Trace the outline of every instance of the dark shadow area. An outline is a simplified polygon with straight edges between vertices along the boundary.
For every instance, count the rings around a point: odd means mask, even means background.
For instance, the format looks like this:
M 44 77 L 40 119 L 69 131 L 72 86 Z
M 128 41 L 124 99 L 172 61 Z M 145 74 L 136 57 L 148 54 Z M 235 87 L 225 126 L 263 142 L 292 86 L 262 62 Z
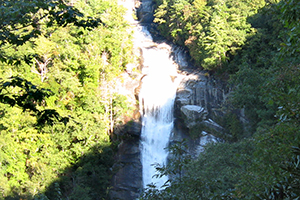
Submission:
M 269 100 L 273 97 L 266 96 L 269 83 L 273 81 L 277 66 L 284 65 L 288 62 L 289 58 L 279 59 L 279 49 L 284 38 L 285 29 L 279 18 L 280 14 L 276 4 L 270 4 L 260 9 L 258 13 L 247 18 L 247 21 L 255 30 L 254 34 L 249 35 L 241 49 L 236 52 L 235 55 L 231 55 L 229 61 L 223 69 L 216 73 L 217 76 L 221 76 L 227 73 L 228 81 L 228 87 L 234 88 L 229 99 L 230 107 L 244 108 L 244 121 L 248 122 L 244 124 L 246 131 L 243 135 L 236 135 L 236 137 L 240 138 L 252 136 L 256 129 L 261 124 L 267 124 L 274 123 L 274 117 L 277 109 L 276 106 L 271 104 Z M 237 127 L 231 127 L 227 130 L 231 131 Z M 230 123 L 225 123 L 223 119 L 223 123 L 226 127 Z M 241 115 L 237 116 L 241 119 Z
M 279 49 L 283 38 L 281 33 L 284 28 L 278 16 L 279 16 L 278 10 L 276 10 L 276 4 L 273 5 L 269 5 L 262 8 L 260 10 L 257 14 L 248 17 L 247 22 L 252 25 L 250 26 L 255 29 L 255 33 L 248 36 L 241 49 L 237 51 L 234 55 L 230 55 L 229 62 L 224 69 L 219 70 L 222 71 L 227 71 L 227 73 L 235 74 L 239 70 L 246 65 L 251 65 L 251 69 L 262 68 L 269 69 L 274 63 L 274 58 Z
M 92 147 L 89 152 L 81 156 L 79 160 L 69 167 L 58 171 L 62 172 L 56 176 L 58 176 L 46 189 L 46 191 L 35 195 L 29 194 L 20 196 L 18 193 L 18 189 L 12 191 L 10 196 L 3 198 L 7 200 L 33 199 L 38 200 L 56 200 L 60 199 L 71 200 L 91 200 L 124 199 L 134 199 L 138 198 L 141 192 L 142 180 L 142 172 L 141 168 L 139 144 L 141 126 L 139 122 L 129 121 L 125 125 L 121 125 L 115 128 L 115 133 L 112 134 L 111 145 L 103 145 L 99 144 Z
M 110 199 L 114 200 L 121 199 L 119 200 L 132 199 L 136 199 L 140 196 L 142 189 L 142 166 L 140 154 L 140 140 L 141 130 L 142 126 L 139 120 L 132 120 L 123 125 L 115 128 L 114 137 L 117 137 L 120 142 L 118 146 L 118 150 L 115 156 L 115 162 L 113 166 L 113 174 L 111 182 Z
M 108 146 L 94 145 L 87 154 L 83 155 L 80 159 L 71 166 L 63 170 L 63 172 L 49 185 L 44 193 L 37 194 L 33 197 L 27 196 L 20 196 L 17 194 L 3 199 L 8 200 L 33 199 L 46 200 L 46 199 L 53 200 L 63 199 L 74 200 L 97 200 L 108 199 L 108 192 L 110 185 L 110 180 L 112 173 L 111 168 L 114 162 L 113 158 L 114 152 L 112 146 Z

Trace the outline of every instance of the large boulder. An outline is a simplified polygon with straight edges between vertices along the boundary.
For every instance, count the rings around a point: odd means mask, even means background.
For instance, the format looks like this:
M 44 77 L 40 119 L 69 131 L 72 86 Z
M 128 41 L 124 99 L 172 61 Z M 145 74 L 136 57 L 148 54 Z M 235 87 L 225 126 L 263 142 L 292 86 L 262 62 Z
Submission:
M 181 110 L 185 124 L 186 124 L 187 128 L 190 128 L 196 125 L 197 123 L 205 120 L 207 116 L 207 112 L 203 107 L 196 105 L 185 105 L 183 106 L 182 106 L 180 110 Z

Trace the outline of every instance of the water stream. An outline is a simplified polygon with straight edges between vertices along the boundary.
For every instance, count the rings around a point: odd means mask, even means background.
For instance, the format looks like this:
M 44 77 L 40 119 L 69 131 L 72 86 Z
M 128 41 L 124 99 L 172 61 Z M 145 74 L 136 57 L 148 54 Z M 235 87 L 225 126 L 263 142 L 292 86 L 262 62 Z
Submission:
M 148 184 L 155 184 L 159 189 L 168 179 L 168 177 L 157 178 L 153 177 L 157 172 L 154 165 L 157 164 L 161 165 L 166 165 L 168 153 L 165 148 L 168 146 L 169 141 L 173 128 L 173 110 L 177 87 L 179 83 L 177 71 L 178 66 L 171 57 L 172 47 L 165 43 L 155 43 L 152 38 L 146 27 L 139 24 L 132 19 L 132 14 L 128 13 L 126 17 L 131 24 L 134 25 L 134 47 L 141 50 L 143 63 L 142 73 L 144 75 L 139 96 L 140 112 L 142 116 L 141 149 L 141 157 L 143 181 L 143 185 L 144 189 Z M 128 10 L 132 10 L 133 0 L 127 0 L 125 4 Z
M 143 68 L 142 72 L 145 76 L 142 80 L 142 85 L 139 96 L 140 106 L 140 111 L 142 115 L 141 151 L 141 158 L 143 173 L 143 183 L 144 187 L 151 183 L 156 185 L 157 187 L 161 187 L 168 179 L 168 177 L 154 178 L 153 176 L 157 173 L 154 165 L 157 164 L 162 165 L 166 164 L 168 153 L 165 148 L 168 146 L 169 140 L 173 127 L 173 113 L 174 101 L 178 82 L 177 79 L 177 64 L 175 64 L 170 55 L 171 51 L 171 47 L 165 43 L 159 44 L 154 43 L 149 33 L 145 27 L 137 25 L 136 38 L 139 42 L 139 46 L 142 50 L 143 62 Z
M 169 53 L 166 49 L 157 47 L 147 49 L 146 47 L 143 52 L 144 58 L 144 65 L 148 66 L 146 74 L 148 74 L 143 78 L 140 96 L 139 96 L 142 114 L 142 120 L 141 147 L 141 153 L 143 169 L 143 181 L 144 187 L 149 184 L 153 183 L 160 187 L 167 181 L 167 177 L 155 178 L 152 176 L 157 173 L 153 164 L 158 164 L 162 166 L 166 163 L 168 153 L 165 149 L 168 144 L 171 132 L 173 128 L 173 109 L 176 90 L 176 82 L 174 78 L 174 73 L 175 65 L 169 57 Z

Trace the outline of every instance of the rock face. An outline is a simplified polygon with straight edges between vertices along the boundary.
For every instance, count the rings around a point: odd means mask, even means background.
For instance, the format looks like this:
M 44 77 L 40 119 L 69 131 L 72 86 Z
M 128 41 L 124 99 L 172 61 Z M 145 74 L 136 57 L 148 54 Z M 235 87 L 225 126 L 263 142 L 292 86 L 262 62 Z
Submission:
M 114 200 L 118 200 L 137 199 L 140 195 L 142 188 L 142 167 L 140 155 L 140 139 L 141 129 L 142 125 L 138 119 L 136 119 L 128 122 L 118 130 L 116 130 L 114 134 L 122 140 L 118 146 L 118 151 L 115 157 L 115 163 L 113 167 L 113 175 L 111 184 L 112 188 L 110 191 L 110 199 Z
M 113 189 L 110 192 L 110 198 L 116 200 L 123 200 L 136 199 L 140 196 L 142 183 L 142 166 L 140 160 L 139 137 L 134 136 L 134 137 L 126 139 L 121 142 L 118 147 L 118 153 L 116 157 L 117 162 L 114 166 L 114 171 L 116 171 L 113 177 L 112 181 L 112 185 Z
M 221 110 L 221 105 L 225 102 L 228 92 L 222 82 L 210 77 L 208 73 L 194 69 L 189 62 L 189 56 L 181 47 L 172 46 L 173 58 L 178 65 L 178 76 L 170 77 L 173 79 L 180 78 L 181 82 L 177 90 L 174 108 L 174 117 L 175 117 L 173 134 L 170 142 L 176 141 L 180 141 L 184 138 L 189 141 L 190 152 L 196 155 L 203 151 L 203 147 L 209 142 L 217 142 L 219 139 L 213 136 L 214 133 L 224 133 L 224 128 L 215 122 L 218 117 L 222 117 L 224 114 Z M 139 120 L 140 116 L 138 114 L 132 117 L 133 121 L 128 120 L 127 124 L 118 130 L 115 134 L 122 139 L 118 147 L 118 152 L 116 156 L 116 163 L 113 168 L 114 174 L 112 180 L 112 188 L 110 192 L 111 199 L 117 200 L 129 200 L 138 198 L 142 190 L 142 168 L 140 152 L 140 143 L 141 125 Z M 137 74 L 135 79 L 130 79 L 134 70 L 131 68 L 142 68 L 142 56 L 143 52 L 135 53 L 141 57 L 140 66 L 128 66 L 127 69 L 128 74 L 125 74 L 120 83 L 120 93 L 131 96 L 131 101 L 134 104 L 138 97 L 140 80 L 144 77 L 140 74 Z M 130 2 L 134 2 L 134 6 L 128 6 L 131 8 L 135 7 L 139 21 L 143 24 L 151 24 L 153 21 L 153 14 L 154 4 L 152 0 L 132 0 Z
M 140 23 L 152 23 L 154 18 L 153 14 L 154 12 L 154 1 L 152 0 L 140 0 L 139 2 L 139 6 L 137 8 L 137 16 Z
M 186 75 L 185 74 L 177 93 L 176 104 L 181 105 L 179 106 L 194 105 L 199 106 L 206 110 L 210 118 L 217 115 L 222 113 L 218 110 L 226 98 L 227 93 L 223 83 L 217 81 L 212 78 L 208 77 L 208 73 L 196 71 Z
M 114 136 L 120 143 L 118 146 L 118 150 L 115 156 L 115 163 L 112 168 L 113 174 L 111 182 L 110 199 L 115 200 L 119 200 L 136 199 L 140 196 L 142 184 L 142 168 L 140 154 L 140 140 L 141 128 L 142 126 L 139 119 L 140 118 L 138 105 L 137 107 L 136 103 L 137 97 L 136 90 L 139 86 L 141 77 L 142 75 L 137 72 L 127 71 L 127 73 L 123 73 L 115 83 L 116 88 L 115 92 L 126 96 L 128 101 L 131 105 L 136 106 L 136 110 L 134 112 L 132 116 L 127 116 L 123 118 L 124 125 L 114 127 Z
M 223 117 L 224 114 L 221 110 L 222 105 L 226 102 L 226 99 L 229 92 L 226 86 L 223 82 L 212 77 L 208 72 L 197 69 L 194 69 L 193 65 L 189 62 L 190 56 L 184 49 L 175 46 L 172 48 L 174 61 L 179 65 L 178 69 L 180 76 L 181 82 L 177 90 L 174 109 L 175 122 L 174 123 L 174 132 L 172 140 L 180 140 L 184 138 L 190 140 L 190 148 L 196 151 L 202 139 L 201 147 L 203 147 L 203 141 L 210 142 L 219 140 L 211 135 L 217 132 L 218 133 L 224 134 L 224 128 L 215 122 L 217 118 Z M 204 138 L 215 138 L 212 140 L 207 140 Z
M 221 81 L 217 81 L 211 77 L 210 77 L 208 73 L 201 71 L 194 71 L 184 66 L 181 69 L 181 74 L 182 78 L 180 86 L 178 88 L 175 103 L 175 113 L 174 132 L 172 141 L 182 140 L 184 138 L 188 140 L 191 153 L 198 153 L 202 151 L 205 143 L 218 141 L 218 139 L 212 135 L 215 133 L 223 134 L 225 129 L 215 122 L 215 119 L 223 116 L 225 114 L 220 110 L 221 106 L 225 102 L 228 91 L 227 92 L 225 86 Z

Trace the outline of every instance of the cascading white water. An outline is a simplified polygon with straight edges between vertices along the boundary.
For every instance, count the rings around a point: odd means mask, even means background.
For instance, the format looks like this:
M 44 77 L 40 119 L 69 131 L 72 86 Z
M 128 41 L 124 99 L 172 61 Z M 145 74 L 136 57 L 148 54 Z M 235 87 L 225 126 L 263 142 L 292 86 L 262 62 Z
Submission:
M 144 67 L 142 72 L 146 75 L 142 80 L 142 85 L 139 96 L 140 104 L 140 108 L 142 115 L 142 119 L 141 148 L 141 152 L 143 171 L 143 183 L 145 188 L 149 184 L 154 183 L 159 189 L 168 179 L 168 177 L 154 178 L 153 176 L 157 173 L 154 164 L 158 164 L 162 165 L 166 164 L 168 153 L 165 148 L 168 146 L 170 135 L 173 128 L 173 109 L 177 86 L 176 72 L 177 66 L 171 58 L 170 55 L 170 51 L 171 47 L 166 44 L 155 44 L 153 43 L 149 34 L 144 28 L 141 32 L 136 34 L 143 33 L 144 41 L 139 44 L 144 44 L 141 48 L 143 53 Z
M 165 149 L 168 145 L 173 126 L 173 110 L 177 87 L 180 81 L 177 72 L 177 65 L 170 56 L 172 47 L 164 43 L 156 44 L 153 40 L 146 27 L 138 24 L 132 17 L 132 12 L 134 9 L 134 0 L 123 0 L 118 2 L 128 9 L 127 11 L 126 18 L 130 24 L 134 25 L 134 45 L 136 49 L 141 49 L 143 59 L 143 67 L 142 72 L 145 76 L 142 80 L 142 84 L 139 96 L 140 110 L 142 117 L 141 150 L 141 160 L 143 173 L 143 184 L 144 188 L 149 184 L 154 183 L 159 189 L 168 179 L 168 177 L 154 178 L 153 176 L 157 173 L 154 164 L 158 164 L 162 165 L 166 164 L 168 153 Z

